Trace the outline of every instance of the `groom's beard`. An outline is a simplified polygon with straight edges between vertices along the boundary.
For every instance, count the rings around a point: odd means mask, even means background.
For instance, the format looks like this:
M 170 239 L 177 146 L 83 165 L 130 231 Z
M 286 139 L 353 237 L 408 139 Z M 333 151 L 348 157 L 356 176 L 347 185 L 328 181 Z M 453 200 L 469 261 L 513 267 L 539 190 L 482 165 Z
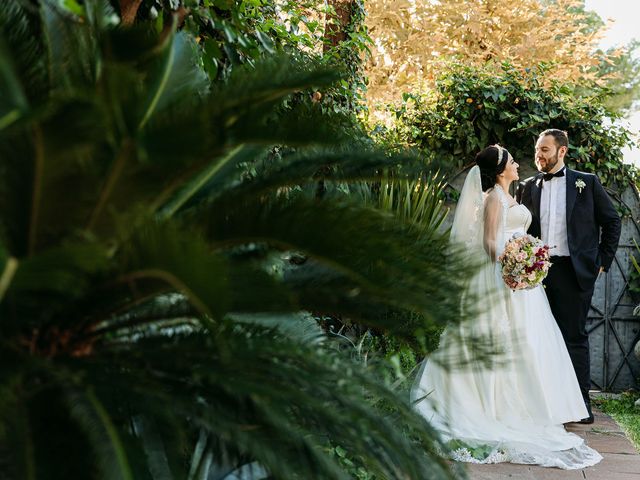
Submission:
M 558 151 L 554 156 L 546 160 L 546 162 L 544 166 L 543 166 L 536 160 L 537 165 L 540 172 L 547 173 L 551 171 L 557 164 L 559 160 L 558 155 Z

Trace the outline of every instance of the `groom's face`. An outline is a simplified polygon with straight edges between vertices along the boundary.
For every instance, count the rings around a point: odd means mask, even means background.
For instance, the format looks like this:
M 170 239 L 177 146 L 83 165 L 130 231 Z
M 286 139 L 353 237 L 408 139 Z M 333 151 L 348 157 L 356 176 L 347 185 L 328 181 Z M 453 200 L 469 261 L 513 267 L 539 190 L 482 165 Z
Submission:
M 551 172 L 557 165 L 559 161 L 563 159 L 565 151 L 565 147 L 558 147 L 553 136 L 549 135 L 547 135 L 538 138 L 535 148 L 535 162 L 537 169 L 541 172 Z

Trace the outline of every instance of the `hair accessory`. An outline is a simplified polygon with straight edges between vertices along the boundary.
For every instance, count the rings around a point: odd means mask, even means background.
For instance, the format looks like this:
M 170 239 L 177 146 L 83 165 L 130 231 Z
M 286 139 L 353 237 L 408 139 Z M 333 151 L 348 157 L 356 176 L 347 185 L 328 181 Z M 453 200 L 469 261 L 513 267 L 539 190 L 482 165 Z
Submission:
M 493 145 L 497 148 L 498 152 L 498 158 L 497 162 L 498 166 L 501 162 L 503 157 L 504 152 L 504 148 L 498 144 Z

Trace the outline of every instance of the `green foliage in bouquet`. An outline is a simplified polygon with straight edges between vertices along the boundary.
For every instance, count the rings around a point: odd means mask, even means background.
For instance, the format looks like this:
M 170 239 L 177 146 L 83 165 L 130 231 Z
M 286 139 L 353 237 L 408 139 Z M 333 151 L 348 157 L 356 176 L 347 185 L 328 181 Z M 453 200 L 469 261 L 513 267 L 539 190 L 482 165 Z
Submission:
M 300 311 L 338 311 L 403 338 L 414 335 L 388 319 L 368 313 L 391 308 L 419 312 L 423 328 L 457 318 L 461 280 L 467 268 L 445 249 L 446 242 L 437 231 L 420 233 L 390 215 L 349 202 L 289 194 L 319 181 L 342 183 L 373 178 L 380 169 L 408 169 L 414 159 L 347 145 L 349 121 L 344 115 L 323 113 L 308 101 L 284 110 L 281 105 L 296 92 L 315 90 L 339 80 L 333 71 L 304 60 L 279 57 L 249 69 L 235 69 L 226 83 L 210 84 L 194 38 L 171 22 L 159 32 L 153 23 L 123 29 L 107 2 L 88 1 L 74 14 L 53 1 L 11 2 L 0 10 L 0 283 L 0 471 L 9 478 L 45 479 L 223 478 L 242 465 L 256 465 L 274 478 L 349 478 L 327 445 L 341 445 L 382 478 L 453 478 L 449 466 L 438 455 L 438 436 L 406 401 L 356 363 L 328 348 L 305 328 L 296 329 Z M 300 251 L 325 269 L 307 277 L 280 274 L 273 260 Z M 292 155 L 272 156 L 274 145 L 296 146 Z M 396 406 L 391 416 L 372 405 L 378 401 Z

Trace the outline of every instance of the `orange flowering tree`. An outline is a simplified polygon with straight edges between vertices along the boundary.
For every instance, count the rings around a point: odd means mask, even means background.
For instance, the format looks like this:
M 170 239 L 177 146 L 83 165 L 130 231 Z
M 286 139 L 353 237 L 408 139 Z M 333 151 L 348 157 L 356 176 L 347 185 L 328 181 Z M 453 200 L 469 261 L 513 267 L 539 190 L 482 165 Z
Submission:
M 385 104 L 399 100 L 402 93 L 433 87 L 435 80 L 449 62 L 453 61 L 472 66 L 494 67 L 499 73 L 502 63 L 506 61 L 514 67 L 524 70 L 541 63 L 547 63 L 546 80 L 553 80 L 604 84 L 615 72 L 602 75 L 602 66 L 609 64 L 623 52 L 615 51 L 605 53 L 598 50 L 597 44 L 606 26 L 594 13 L 585 11 L 583 0 L 444 0 L 437 2 L 426 0 L 368 0 L 367 26 L 375 45 L 366 69 L 369 79 L 368 101 L 370 105 Z

